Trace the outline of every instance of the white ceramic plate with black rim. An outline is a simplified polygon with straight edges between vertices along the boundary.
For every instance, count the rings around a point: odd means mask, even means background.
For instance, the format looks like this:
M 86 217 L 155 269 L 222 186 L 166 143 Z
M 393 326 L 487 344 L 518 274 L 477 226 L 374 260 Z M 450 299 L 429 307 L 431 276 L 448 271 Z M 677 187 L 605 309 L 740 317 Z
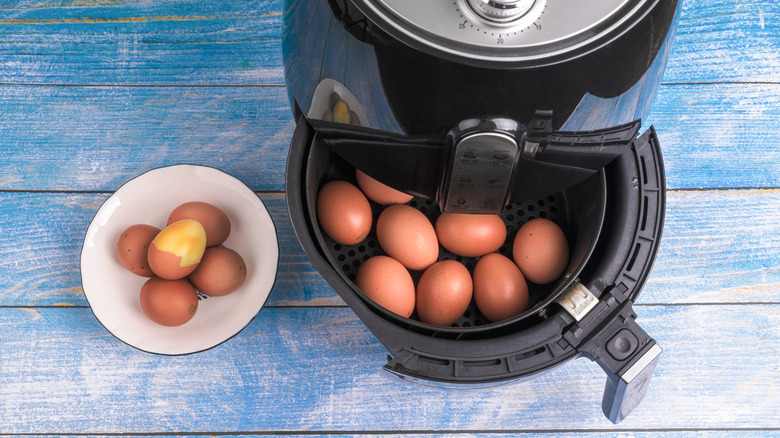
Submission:
M 275 226 L 263 203 L 255 193 L 239 180 L 215 168 L 184 164 L 154 169 L 128 181 L 102 204 L 87 230 L 81 253 L 81 276 L 83 289 L 92 311 L 101 324 L 118 339 L 144 352 L 171 355 L 191 354 L 211 348 L 234 336 L 250 323 L 264 305 L 275 282 L 279 256 L 279 247 Z M 147 278 L 135 275 L 121 265 L 116 255 L 116 241 L 122 231 L 133 224 L 146 224 L 164 228 L 169 214 L 178 205 L 192 201 L 200 201 L 215 205 L 226 213 L 231 223 L 231 233 L 223 245 L 239 253 L 247 264 L 247 278 L 238 290 L 226 296 L 210 297 L 199 294 L 198 310 L 191 320 L 181 326 L 167 327 L 155 323 L 144 314 L 140 304 L 140 290 Z

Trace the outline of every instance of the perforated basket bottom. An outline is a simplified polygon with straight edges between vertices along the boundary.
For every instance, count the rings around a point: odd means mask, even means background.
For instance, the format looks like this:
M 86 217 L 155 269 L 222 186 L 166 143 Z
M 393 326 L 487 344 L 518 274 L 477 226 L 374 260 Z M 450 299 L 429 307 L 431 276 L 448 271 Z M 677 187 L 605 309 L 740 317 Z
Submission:
M 513 240 L 518 229 L 525 223 L 535 218 L 546 218 L 558 224 L 568 237 L 569 227 L 566 221 L 567 213 L 565 200 L 560 193 L 543 199 L 508 205 L 501 216 L 507 228 L 507 239 L 497 252 L 511 259 Z M 322 235 L 335 262 L 348 278 L 354 282 L 358 269 L 362 262 L 373 256 L 385 255 L 378 242 L 374 227 L 365 241 L 357 245 L 343 245 L 331 240 L 324 231 Z M 452 327 L 463 328 L 474 327 L 490 323 L 479 311 L 473 299 L 471 303 L 460 319 L 453 323 Z M 415 197 L 408 205 L 418 209 L 434 224 L 440 213 L 439 207 L 432 201 Z M 456 260 L 464 264 L 471 274 L 479 258 L 460 257 L 452 253 L 440 246 L 439 260 Z M 532 307 L 551 293 L 551 286 L 534 284 L 529 282 L 530 302 L 529 306 Z M 374 224 L 384 207 L 371 202 Z M 410 271 L 416 285 L 423 271 Z M 410 319 L 418 320 L 415 312 Z

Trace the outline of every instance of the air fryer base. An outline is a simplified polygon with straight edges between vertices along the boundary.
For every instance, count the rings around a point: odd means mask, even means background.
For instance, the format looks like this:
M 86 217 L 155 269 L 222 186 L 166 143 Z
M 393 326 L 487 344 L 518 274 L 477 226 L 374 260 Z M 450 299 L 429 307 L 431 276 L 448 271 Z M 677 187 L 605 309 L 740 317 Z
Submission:
M 378 313 L 353 292 L 340 287 L 344 280 L 341 274 L 333 270 L 324 249 L 315 244 L 311 236 L 321 231 L 306 219 L 311 194 L 304 172 L 314 134 L 302 118 L 290 147 L 287 174 L 288 207 L 295 232 L 311 262 L 387 349 L 391 355 L 385 369 L 393 374 L 410 378 L 455 384 L 480 385 L 530 377 L 581 355 L 588 357 L 600 364 L 609 375 L 603 403 L 604 413 L 613 423 L 621 420 L 641 401 L 661 349 L 636 323 L 636 316 L 631 307 L 648 277 L 660 241 L 665 205 L 665 186 L 659 142 L 652 127 L 632 144 L 632 152 L 620 157 L 605 169 L 608 191 L 606 216 L 598 244 L 578 280 L 598 301 L 595 307 L 578 321 L 561 307 L 554 305 L 542 309 L 536 323 L 516 332 L 479 339 L 456 339 L 438 338 L 414 331 Z

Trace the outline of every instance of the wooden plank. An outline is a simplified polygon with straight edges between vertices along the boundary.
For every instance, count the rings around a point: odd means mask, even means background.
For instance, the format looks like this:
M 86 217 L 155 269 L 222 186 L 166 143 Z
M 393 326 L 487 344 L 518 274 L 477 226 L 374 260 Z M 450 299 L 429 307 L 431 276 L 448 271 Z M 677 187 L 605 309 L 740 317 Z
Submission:
M 641 308 L 639 322 L 665 349 L 643 403 L 622 423 L 615 427 L 601 415 L 600 405 L 605 376 L 596 364 L 581 358 L 533 379 L 518 383 L 473 391 L 444 390 L 385 378 L 380 372 L 387 352 L 350 310 L 342 308 L 266 308 L 242 333 L 210 351 L 183 357 L 156 356 L 136 351 L 112 337 L 85 308 L 31 309 L 0 308 L 0 343 L 3 347 L 0 395 L 4 434 L 200 433 L 255 432 L 259 433 L 416 432 L 457 431 L 467 433 L 536 431 L 617 432 L 725 431 L 779 430 L 780 422 L 777 401 L 780 397 L 780 351 L 775 346 L 780 337 L 780 305 L 715 305 L 711 306 L 653 306 Z
M 780 287 L 780 190 L 766 190 L 690 191 L 669 193 L 667 197 L 667 212 L 660 250 L 645 291 L 638 301 L 644 303 L 679 303 L 778 302 Z
M 734 0 L 685 0 L 672 51 L 663 80 L 672 83 L 713 82 L 780 82 L 780 34 L 778 27 L 780 23 L 780 7 L 775 1 Z
M 679 85 L 662 87 L 649 116 L 644 122 L 645 127 L 652 125 L 656 127 L 662 146 L 668 188 L 780 187 L 780 151 L 776 146 L 780 141 L 780 118 L 778 114 L 780 99 L 780 84 L 715 84 L 711 85 Z
M 284 80 L 279 42 L 282 23 L 282 1 L 236 2 L 228 1 L 200 2 L 178 1 L 160 2 L 106 2 L 90 1 L 60 4 L 44 2 L 0 6 L 0 39 L 3 49 L 3 59 L 0 63 L 0 83 L 83 84 L 116 84 L 257 85 L 282 84 Z
M 669 193 L 665 227 L 660 250 L 648 282 L 637 302 L 644 304 L 695 303 L 780 303 L 780 190 L 729 191 L 689 191 Z M 0 306 L 87 306 L 80 284 L 79 255 L 86 229 L 100 205 L 110 195 L 106 193 L 0 193 Z M 284 198 L 282 194 L 260 194 L 277 227 L 281 251 L 279 277 L 268 302 L 268 306 L 344 306 L 343 302 L 309 263 L 292 231 Z
M 180 163 L 206 164 L 234 175 L 255 190 L 283 190 L 286 157 L 294 124 L 285 89 L 281 87 L 238 88 L 228 87 L 191 88 L 149 87 L 76 87 L 0 86 L 0 131 L 3 135 L 0 145 L 0 189 L 43 190 L 114 190 L 126 180 L 151 168 Z
M 150 168 L 184 162 L 214 166 L 237 176 L 256 191 L 283 191 L 286 156 L 294 126 L 286 90 L 281 87 L 235 88 L 129 87 L 80 87 L 10 86 L 0 86 L 0 130 L 0 189 L 19 190 L 114 190 L 127 179 Z M 668 186 L 672 188 L 780 187 L 780 131 L 780 84 L 663 85 L 645 126 L 656 125 L 662 145 Z

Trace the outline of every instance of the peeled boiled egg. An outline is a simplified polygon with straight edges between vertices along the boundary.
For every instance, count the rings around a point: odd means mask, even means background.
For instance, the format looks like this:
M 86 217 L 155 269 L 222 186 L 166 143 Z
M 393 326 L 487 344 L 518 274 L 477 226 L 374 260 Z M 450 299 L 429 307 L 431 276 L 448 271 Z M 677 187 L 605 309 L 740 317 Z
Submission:
M 357 182 L 360 188 L 367 197 L 373 201 L 381 205 L 404 204 L 410 201 L 414 197 L 386 185 L 369 176 L 360 170 L 356 170 L 356 176 Z
M 140 303 L 144 313 L 153 321 L 164 326 L 179 326 L 189 321 L 196 313 L 198 306 L 197 293 L 193 287 L 186 279 L 168 280 L 152 277 L 143 284 L 140 294 Z
M 539 284 L 544 284 L 552 282 L 561 276 L 567 267 L 569 259 L 569 246 L 562 229 L 554 222 L 548 219 L 536 218 L 527 222 L 518 230 L 513 243 L 513 259 L 527 280 Z
M 424 270 L 436 262 L 439 254 L 439 245 L 433 225 L 422 212 L 408 205 L 397 204 L 386 207 L 382 212 L 377 220 L 376 228 L 377 238 L 382 249 L 391 257 L 399 261 L 406 267 L 413 270 Z
M 128 270 L 137 275 L 145 277 L 152 277 L 154 274 L 148 264 L 148 249 L 155 236 L 160 232 L 159 228 L 150 225 L 142 224 L 136 224 L 125 229 L 118 238 L 116 245 L 116 254 L 121 264 Z
M 498 250 L 505 241 L 507 235 L 506 226 L 503 221 L 498 215 L 488 214 L 474 214 L 442 213 L 436 221 L 435 228 L 440 244 L 449 251 L 457 255 L 468 257 L 478 257 Z
M 197 267 L 187 278 L 198 291 L 211 296 L 224 296 L 236 291 L 243 283 L 247 275 L 246 265 L 242 257 L 234 250 L 224 247 L 216 247 L 206 248 L 200 263 Z
M 190 219 L 183 219 L 169 225 L 157 234 L 149 247 L 148 254 L 149 265 L 154 274 L 164 279 L 172 280 L 184 278 L 192 272 L 198 266 L 206 247 L 206 235 L 204 227 L 197 221 Z
M 473 275 L 474 289 L 473 293 L 475 302 L 481 313 L 492 322 L 498 322 L 518 315 L 527 309 L 529 302 L 529 292 L 527 284 L 521 272 L 512 260 L 498 253 L 490 253 L 480 258 L 474 269 Z
M 206 235 L 206 247 L 212 247 L 222 244 L 229 236 L 231 229 L 230 221 L 227 215 L 219 208 L 209 203 L 193 201 L 182 204 L 175 208 L 170 214 L 167 220 L 167 225 L 183 219 L 192 219 L 197 221 L 204 227 Z
M 335 180 L 324 184 L 318 193 L 316 211 L 320 225 L 327 235 L 337 242 L 346 245 L 356 245 L 365 239 L 371 230 L 373 218 L 370 204 L 364 194 L 356 187 L 347 181 Z
M 413 313 L 415 305 L 415 286 L 410 274 L 400 262 L 390 257 L 379 255 L 368 259 L 361 264 L 356 275 L 355 284 L 365 295 L 384 308 L 391 312 L 407 318 Z
M 442 260 L 429 267 L 421 276 L 417 286 L 416 307 L 420 321 L 439 326 L 449 326 L 460 318 L 467 309 L 472 297 L 473 284 L 471 276 L 467 268 L 459 262 L 451 260 Z

